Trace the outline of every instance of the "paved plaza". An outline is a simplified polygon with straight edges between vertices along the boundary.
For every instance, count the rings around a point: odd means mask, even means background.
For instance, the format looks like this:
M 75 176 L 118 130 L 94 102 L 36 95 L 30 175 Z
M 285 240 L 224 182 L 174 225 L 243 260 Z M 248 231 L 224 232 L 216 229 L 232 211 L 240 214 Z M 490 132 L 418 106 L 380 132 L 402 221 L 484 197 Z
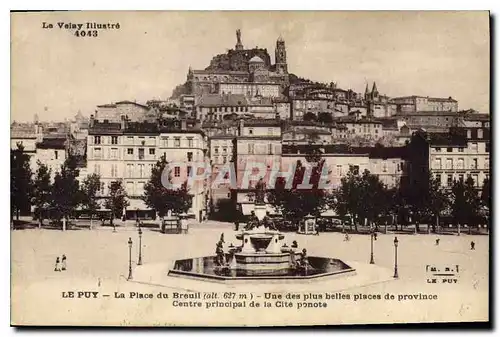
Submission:
M 311 281 L 303 286 L 282 284 L 237 284 L 228 285 L 175 278 L 171 283 L 162 271 L 169 261 L 182 258 L 197 257 L 214 254 L 216 242 L 223 232 L 227 243 L 238 244 L 232 226 L 222 223 L 194 225 L 187 235 L 166 235 L 155 229 L 145 229 L 142 238 L 143 266 L 136 266 L 138 251 L 138 236 L 135 227 L 119 228 L 115 234 L 111 228 L 88 229 L 67 231 L 30 229 L 12 232 L 12 322 L 38 324 L 111 324 L 116 325 L 137 323 L 167 325 L 172 322 L 179 324 L 255 324 L 274 325 L 286 317 L 290 324 L 310 323 L 311 317 L 319 324 L 406 322 L 433 321 L 488 320 L 488 289 L 489 237 L 485 235 L 399 235 L 398 261 L 400 279 L 394 280 L 394 234 L 380 234 L 374 244 L 375 265 L 369 265 L 370 253 L 370 235 L 351 235 L 351 241 L 345 242 L 341 233 L 322 233 L 316 236 L 308 236 L 285 232 L 287 245 L 296 239 L 300 247 L 307 247 L 309 255 L 334 257 L 342 260 L 356 268 L 358 275 L 336 280 Z M 193 308 L 174 308 L 164 300 L 118 300 L 110 298 L 91 300 L 62 298 L 61 292 L 79 290 L 98 291 L 102 293 L 127 292 L 187 292 L 191 291 L 242 292 L 257 294 L 265 292 L 300 292 L 366 294 L 435 294 L 439 297 L 436 301 L 413 300 L 375 301 L 367 299 L 356 301 L 330 301 L 328 308 L 315 308 L 299 310 L 292 308 L 275 309 L 267 314 L 264 308 L 253 314 L 246 310 L 223 308 L 208 310 Z M 454 284 L 428 284 L 429 273 L 425 270 L 428 264 L 439 268 L 459 265 L 458 281 Z M 129 249 L 127 243 L 129 236 L 133 241 L 134 281 L 127 281 Z M 63 254 L 67 256 L 68 271 L 54 272 L 55 258 Z M 159 281 L 147 282 L 143 275 L 151 275 L 154 270 Z M 470 241 L 475 241 L 477 249 L 470 251 Z M 434 242 L 439 236 L 441 243 L 437 247 Z

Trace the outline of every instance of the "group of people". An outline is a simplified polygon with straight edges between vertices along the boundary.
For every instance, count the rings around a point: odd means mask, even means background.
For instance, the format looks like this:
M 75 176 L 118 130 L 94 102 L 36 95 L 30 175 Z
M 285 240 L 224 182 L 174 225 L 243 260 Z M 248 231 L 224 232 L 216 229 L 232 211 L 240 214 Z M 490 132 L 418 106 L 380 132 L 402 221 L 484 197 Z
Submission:
M 470 243 L 470 250 L 475 250 L 475 243 L 476 242 L 472 241 Z M 435 242 L 435 245 L 438 246 L 439 246 L 440 242 L 440 240 L 438 237 Z
M 67 267 L 66 262 L 67 264 L 67 259 L 65 255 L 66 254 L 63 254 L 61 260 L 58 256 L 56 259 L 55 267 L 54 271 L 58 272 L 65 271 Z

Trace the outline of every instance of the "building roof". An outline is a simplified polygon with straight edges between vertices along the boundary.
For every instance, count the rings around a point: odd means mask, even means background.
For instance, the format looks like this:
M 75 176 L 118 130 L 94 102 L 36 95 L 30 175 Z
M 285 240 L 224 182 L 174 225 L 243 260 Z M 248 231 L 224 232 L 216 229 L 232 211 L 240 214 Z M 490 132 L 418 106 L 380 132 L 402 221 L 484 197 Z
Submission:
M 426 96 L 410 95 L 412 96 L 408 96 L 394 97 L 390 99 L 393 100 L 408 99 L 425 98 L 432 101 L 454 102 L 458 102 L 456 100 L 451 97 L 446 98 L 432 97 Z
M 490 114 L 486 113 L 467 113 L 463 114 L 464 119 L 468 121 L 490 121 L 491 117 Z
M 244 106 L 249 105 L 245 95 L 239 94 L 207 94 L 200 97 L 198 105 L 207 107 L 214 106 Z
M 116 105 L 123 104 L 131 104 L 145 108 L 149 108 L 148 106 L 141 104 L 138 103 L 134 101 L 134 102 L 126 100 L 122 101 L 120 101 L 115 103 Z
M 65 149 L 66 147 L 66 138 L 44 138 L 41 142 L 37 143 L 36 147 L 40 149 Z
M 428 133 L 428 141 L 431 146 L 444 146 L 451 147 L 455 146 L 460 147 L 467 147 L 467 138 L 465 134 L 458 134 L 446 132 L 438 133 Z
M 251 63 L 265 63 L 259 56 L 255 55 L 255 56 L 251 58 L 248 62 Z
M 324 135 L 331 135 L 331 132 L 328 131 L 323 129 L 317 129 L 299 128 L 295 128 L 282 132 L 285 133 L 289 133 L 304 134 L 308 134 L 313 135 L 311 134 Z

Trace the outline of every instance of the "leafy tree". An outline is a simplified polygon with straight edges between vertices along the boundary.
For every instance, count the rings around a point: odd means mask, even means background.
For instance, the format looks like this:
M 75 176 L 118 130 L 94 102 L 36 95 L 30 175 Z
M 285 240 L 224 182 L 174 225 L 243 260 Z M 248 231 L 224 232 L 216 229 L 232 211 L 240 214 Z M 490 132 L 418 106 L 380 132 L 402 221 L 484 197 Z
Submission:
M 79 188 L 79 182 L 77 179 L 79 172 L 76 166 L 77 162 L 75 156 L 68 156 L 61 168 L 60 172 L 56 172 L 52 189 L 52 207 L 55 211 L 56 220 L 62 220 L 62 229 L 66 231 L 66 223 L 71 215 L 79 204 L 81 200 L 81 196 Z
M 268 202 L 287 218 L 297 221 L 309 214 L 319 216 L 324 211 L 328 198 L 328 194 L 326 190 L 322 189 L 319 185 L 321 178 L 321 174 L 325 161 L 320 158 L 316 161 L 312 161 L 309 170 L 311 170 L 309 180 L 304 182 L 304 184 L 309 184 L 310 188 L 300 188 L 308 169 L 303 165 L 301 161 L 297 161 L 296 167 L 290 188 L 287 188 L 285 179 L 280 177 L 276 182 L 275 188 L 268 191 L 267 196 Z
M 486 212 L 485 216 L 489 216 L 489 213 L 491 205 L 491 201 L 490 197 L 491 193 L 491 187 L 490 180 L 488 177 L 484 179 L 482 188 L 481 193 L 481 204 L 484 208 Z
M 429 186 L 425 201 L 426 211 L 430 214 L 434 215 L 436 221 L 432 224 L 433 232 L 436 232 L 436 227 L 439 223 L 439 218 L 444 209 L 446 208 L 449 203 L 449 199 L 447 194 L 445 192 L 441 187 L 440 181 L 439 181 L 431 175 L 429 175 L 428 186 Z
M 160 217 L 165 217 L 170 209 L 174 213 L 180 213 L 187 212 L 191 206 L 192 197 L 189 193 L 186 182 L 179 189 L 173 189 L 163 186 L 162 179 L 162 175 L 167 174 L 170 182 L 171 180 L 170 172 L 165 172 L 168 168 L 166 158 L 163 156 L 152 169 L 150 180 L 146 184 L 144 188 L 144 194 L 143 199 L 146 204 L 157 212 Z
M 120 218 L 124 209 L 129 205 L 129 203 L 126 198 L 127 198 L 127 194 L 123 186 L 122 180 L 117 180 L 109 183 L 109 196 L 105 202 L 105 207 L 111 211 L 110 218 L 110 222 L 112 226 L 115 218 Z
M 11 191 L 10 195 L 11 211 L 11 219 L 13 219 L 15 214 L 17 221 L 19 219 L 20 212 L 29 210 L 30 206 L 30 198 L 32 191 L 32 172 L 30 166 L 30 156 L 24 152 L 24 147 L 21 143 L 17 143 L 17 148 L 12 150 L 10 154 L 11 164 Z
M 303 120 L 306 121 L 317 121 L 317 117 L 314 113 L 310 112 L 308 112 L 303 116 Z
M 455 180 L 452 189 L 452 197 L 453 201 L 452 206 L 452 215 L 455 223 L 459 224 L 468 223 L 469 225 L 476 221 L 480 204 L 480 198 L 477 189 L 475 188 L 473 179 L 469 176 L 465 182 L 462 180 Z
M 50 206 L 51 200 L 52 187 L 51 182 L 51 171 L 48 166 L 44 164 L 40 161 L 37 162 L 38 168 L 36 172 L 33 189 L 33 196 L 32 201 L 35 207 L 35 211 L 37 215 L 39 222 L 39 228 L 41 228 L 43 224 L 44 216 L 44 210 Z
M 359 172 L 359 167 L 351 166 L 346 176 L 341 178 L 341 184 L 339 188 L 335 193 L 336 201 L 332 206 L 341 217 L 351 216 L 352 222 L 355 227 L 355 231 L 357 231 L 357 224 L 356 217 L 358 216 L 361 205 L 361 197 L 360 197 L 362 182 Z
M 91 174 L 84 179 L 81 191 L 82 200 L 81 201 L 83 208 L 89 213 L 90 219 L 90 229 L 94 228 L 93 227 L 93 217 L 96 213 L 99 208 L 99 205 L 97 201 L 97 193 L 99 192 L 101 184 L 100 180 L 100 176 L 96 174 Z
M 388 205 L 393 197 L 388 191 L 386 187 L 380 180 L 378 176 L 373 174 L 366 170 L 360 176 L 358 167 L 351 166 L 346 176 L 341 179 L 341 184 L 339 188 L 335 193 L 336 197 L 334 207 L 339 215 L 343 217 L 349 214 L 352 218 L 355 226 L 355 231 L 357 231 L 357 222 L 365 218 L 370 223 L 378 224 L 378 220 L 380 216 L 388 214 L 389 210 Z
M 318 116 L 318 122 L 325 123 L 325 124 L 329 124 L 333 123 L 333 118 L 331 113 L 324 112 L 320 112 Z

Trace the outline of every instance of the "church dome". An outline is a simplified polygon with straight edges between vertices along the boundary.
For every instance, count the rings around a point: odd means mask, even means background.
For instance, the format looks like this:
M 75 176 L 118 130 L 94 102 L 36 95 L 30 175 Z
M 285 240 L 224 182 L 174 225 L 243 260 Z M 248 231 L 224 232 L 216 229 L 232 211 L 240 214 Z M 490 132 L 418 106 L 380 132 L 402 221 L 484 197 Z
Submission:
M 257 56 L 255 56 L 249 60 L 249 63 L 264 63 L 264 62 L 260 57 L 256 55 Z

